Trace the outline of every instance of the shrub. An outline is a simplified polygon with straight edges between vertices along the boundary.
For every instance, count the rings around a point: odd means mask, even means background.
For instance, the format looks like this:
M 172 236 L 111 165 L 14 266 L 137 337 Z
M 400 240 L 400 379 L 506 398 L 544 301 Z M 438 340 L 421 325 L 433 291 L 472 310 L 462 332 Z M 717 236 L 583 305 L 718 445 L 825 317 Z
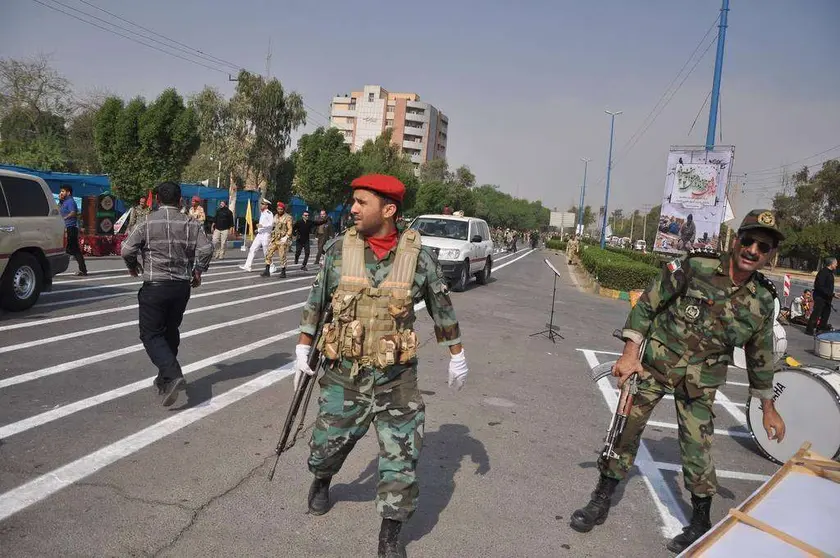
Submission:
M 581 262 L 584 267 L 596 280 L 602 287 L 626 291 L 646 288 L 650 283 L 661 272 L 658 268 L 633 259 L 624 254 L 591 246 L 581 252 Z
M 624 249 L 616 247 L 607 247 L 606 249 L 611 252 L 623 255 L 633 260 L 638 261 L 661 269 L 662 264 L 670 260 L 656 253 L 644 253 L 639 251 Z
M 566 241 L 551 239 L 546 242 L 546 246 L 548 249 L 565 251 L 567 245 Z

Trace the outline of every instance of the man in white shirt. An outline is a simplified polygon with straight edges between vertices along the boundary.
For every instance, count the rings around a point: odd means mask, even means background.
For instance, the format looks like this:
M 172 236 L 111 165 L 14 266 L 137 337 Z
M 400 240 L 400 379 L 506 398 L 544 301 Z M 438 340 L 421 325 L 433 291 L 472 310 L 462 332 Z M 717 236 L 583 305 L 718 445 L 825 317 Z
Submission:
M 238 267 L 250 273 L 251 268 L 257 249 L 262 249 L 265 256 L 269 246 L 274 222 L 274 218 L 270 209 L 271 203 L 269 200 L 262 198 L 260 204 L 260 216 L 257 228 L 257 232 L 254 239 L 244 265 Z

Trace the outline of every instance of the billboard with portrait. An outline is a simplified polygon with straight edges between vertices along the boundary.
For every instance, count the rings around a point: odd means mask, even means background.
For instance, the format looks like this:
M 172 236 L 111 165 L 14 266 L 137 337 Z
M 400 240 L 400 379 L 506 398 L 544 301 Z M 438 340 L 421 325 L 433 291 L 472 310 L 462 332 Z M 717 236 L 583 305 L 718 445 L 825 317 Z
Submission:
M 678 255 L 690 250 L 703 248 L 718 249 L 720 227 L 725 217 L 726 199 L 734 153 L 734 146 L 717 146 L 708 151 L 702 146 L 693 147 L 671 146 L 668 157 L 665 188 L 653 251 Z

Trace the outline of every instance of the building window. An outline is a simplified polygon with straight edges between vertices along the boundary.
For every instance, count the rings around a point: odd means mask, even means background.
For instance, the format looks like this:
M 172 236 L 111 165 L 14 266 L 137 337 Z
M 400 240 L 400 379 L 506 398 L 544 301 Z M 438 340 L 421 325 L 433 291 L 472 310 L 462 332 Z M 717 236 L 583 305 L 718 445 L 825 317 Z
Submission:
M 374 93 L 369 93 L 368 96 L 368 102 L 374 102 Z
M 386 126 L 393 126 L 394 122 L 393 119 L 387 119 L 386 122 Z

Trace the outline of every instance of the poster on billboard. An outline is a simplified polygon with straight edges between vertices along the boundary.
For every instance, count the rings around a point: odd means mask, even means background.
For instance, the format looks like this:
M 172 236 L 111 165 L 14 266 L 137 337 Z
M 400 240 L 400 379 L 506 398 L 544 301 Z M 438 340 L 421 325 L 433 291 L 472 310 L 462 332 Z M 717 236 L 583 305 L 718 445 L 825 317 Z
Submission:
M 734 146 L 717 146 L 708 151 L 702 146 L 690 147 L 672 146 L 668 154 L 666 181 L 659 222 L 653 249 L 657 252 L 679 255 L 694 249 L 718 249 L 720 227 L 726 215 L 726 199 L 734 153 Z
M 566 212 L 550 211 L 550 226 L 558 228 L 562 231 L 566 228 L 572 228 L 575 226 L 576 216 L 574 212 Z

